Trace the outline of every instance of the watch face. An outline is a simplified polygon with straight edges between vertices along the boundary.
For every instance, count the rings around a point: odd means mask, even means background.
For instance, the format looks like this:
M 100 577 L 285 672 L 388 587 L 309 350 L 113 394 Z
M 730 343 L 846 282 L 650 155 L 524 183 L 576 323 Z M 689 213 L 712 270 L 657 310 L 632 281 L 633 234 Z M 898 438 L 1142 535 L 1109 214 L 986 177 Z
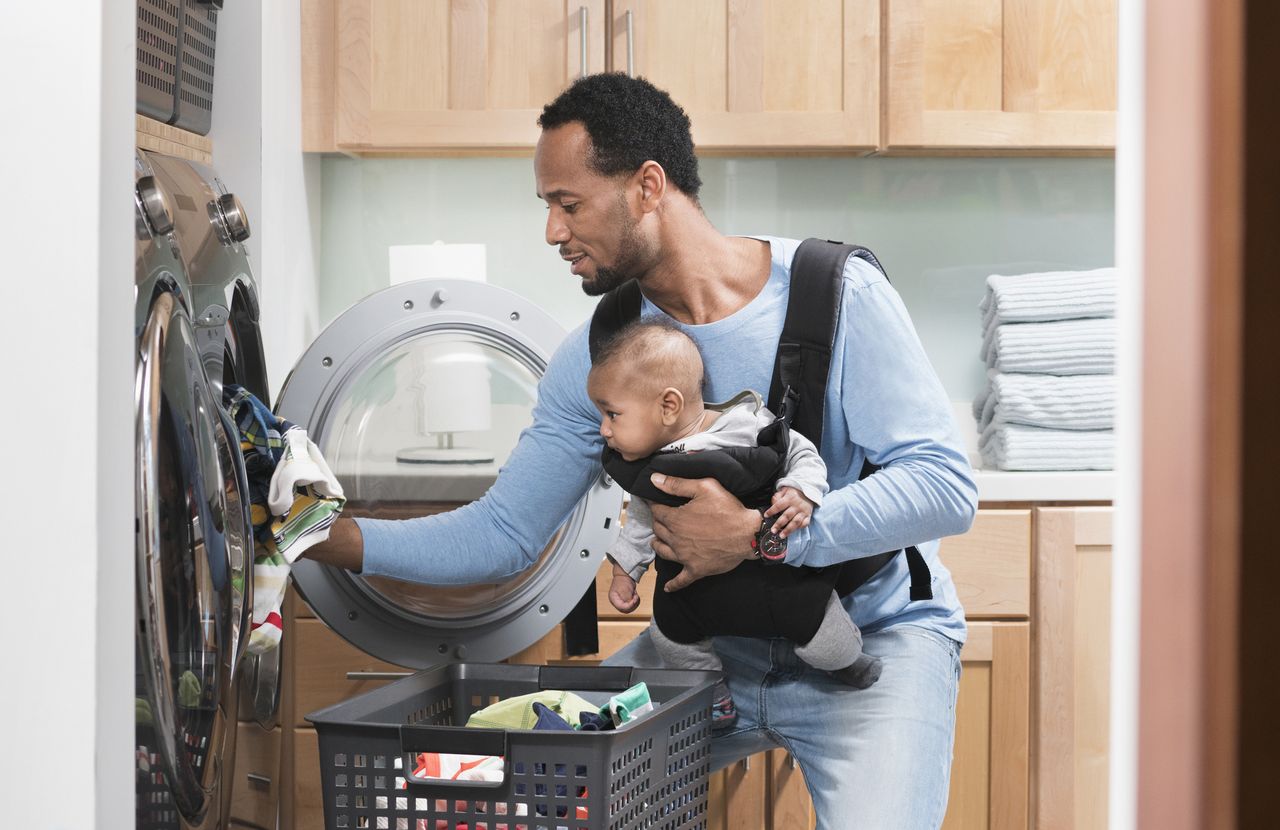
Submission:
M 770 530 L 761 531 L 759 537 L 758 548 L 763 558 L 774 560 L 784 558 L 787 547 L 787 540 Z

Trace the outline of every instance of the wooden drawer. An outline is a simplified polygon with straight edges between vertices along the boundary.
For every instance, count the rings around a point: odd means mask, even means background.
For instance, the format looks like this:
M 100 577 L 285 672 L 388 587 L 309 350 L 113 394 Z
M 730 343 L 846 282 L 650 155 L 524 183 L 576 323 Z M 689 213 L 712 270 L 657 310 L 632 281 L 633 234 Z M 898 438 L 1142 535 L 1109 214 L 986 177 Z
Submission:
M 293 702 L 292 723 L 298 726 L 308 726 L 304 715 L 382 686 L 392 680 L 348 679 L 348 672 L 407 673 L 405 668 L 378 660 L 346 642 L 319 620 L 303 618 L 291 621 L 293 644 L 290 669 L 292 673 Z
M 967 619 L 1024 619 L 1030 616 L 1031 566 L 1031 512 L 1027 510 L 980 510 L 970 530 L 964 534 L 942 540 L 940 554 L 943 564 L 951 571 Z
M 264 730 L 254 723 L 240 722 L 237 729 L 236 760 L 233 775 L 232 798 L 230 816 L 234 823 L 263 830 L 276 830 L 280 790 L 281 729 Z
M 292 790 L 293 806 L 293 830 L 318 830 L 324 827 L 323 796 L 318 749 L 318 735 L 314 729 L 298 729 L 293 732 L 294 752 L 293 786 Z

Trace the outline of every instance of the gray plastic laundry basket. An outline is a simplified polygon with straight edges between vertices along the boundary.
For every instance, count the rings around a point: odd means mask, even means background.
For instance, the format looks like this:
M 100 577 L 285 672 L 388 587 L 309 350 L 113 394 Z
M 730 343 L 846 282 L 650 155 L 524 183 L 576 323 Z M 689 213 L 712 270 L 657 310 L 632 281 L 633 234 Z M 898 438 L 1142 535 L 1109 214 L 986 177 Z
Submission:
M 425 670 L 392 684 L 306 716 L 318 732 L 326 830 L 457 830 L 641 830 L 692 830 L 707 827 L 707 778 L 710 762 L 710 705 L 715 674 L 705 672 L 601 667 L 555 667 L 461 663 Z M 657 709 L 613 731 L 592 732 L 465 728 L 470 714 L 502 699 L 547 689 L 573 691 L 594 704 L 643 680 Z M 459 782 L 417 778 L 412 773 L 418 752 L 503 756 L 504 773 L 502 782 Z

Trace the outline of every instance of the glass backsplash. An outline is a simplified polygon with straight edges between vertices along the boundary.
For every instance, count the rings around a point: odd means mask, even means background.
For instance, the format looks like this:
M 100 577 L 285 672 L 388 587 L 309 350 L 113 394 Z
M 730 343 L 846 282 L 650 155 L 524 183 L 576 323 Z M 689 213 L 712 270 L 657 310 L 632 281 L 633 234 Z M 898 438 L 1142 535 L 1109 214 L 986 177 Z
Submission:
M 1114 263 L 1114 160 L 1105 158 L 711 158 L 701 161 L 704 210 L 724 233 L 828 238 L 861 243 L 876 252 L 907 305 L 925 347 L 952 400 L 970 401 L 981 388 L 984 370 L 979 358 L 980 320 L 977 308 L 987 274 L 1104 266 Z M 485 244 L 488 282 L 524 294 L 570 329 L 588 317 L 595 301 L 583 295 L 554 249 L 543 243 L 544 204 L 536 198 L 530 158 L 440 159 L 357 159 L 326 157 L 323 164 L 320 311 L 323 324 L 365 295 L 389 285 L 389 246 L 435 242 Z

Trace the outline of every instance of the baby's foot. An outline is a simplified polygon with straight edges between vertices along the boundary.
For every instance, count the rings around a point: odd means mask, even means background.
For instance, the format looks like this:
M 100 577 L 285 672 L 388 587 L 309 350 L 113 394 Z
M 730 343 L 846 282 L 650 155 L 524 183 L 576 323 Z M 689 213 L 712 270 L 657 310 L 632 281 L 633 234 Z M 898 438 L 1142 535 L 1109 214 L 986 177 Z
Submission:
M 733 726 L 737 719 L 736 707 L 726 684 L 724 680 L 719 680 L 713 688 L 713 694 L 711 727 L 713 732 L 717 733 L 727 730 Z
M 871 656 L 864 653 L 851 665 L 842 669 L 830 671 L 831 675 L 838 680 L 857 689 L 865 689 L 874 684 L 880 677 L 882 666 L 881 658 Z

